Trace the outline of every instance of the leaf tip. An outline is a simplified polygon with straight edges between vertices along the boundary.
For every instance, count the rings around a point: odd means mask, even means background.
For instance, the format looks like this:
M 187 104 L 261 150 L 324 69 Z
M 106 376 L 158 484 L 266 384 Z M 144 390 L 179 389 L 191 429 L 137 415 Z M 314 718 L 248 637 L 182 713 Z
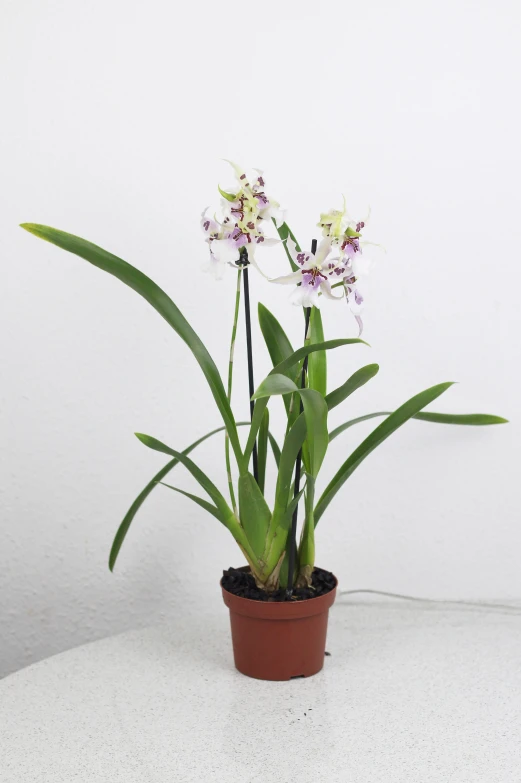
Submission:
M 20 223 L 19 226 L 20 227 L 30 233 L 35 233 L 38 226 L 38 224 L 31 223 L 27 222 L 23 222 L 25 223 Z

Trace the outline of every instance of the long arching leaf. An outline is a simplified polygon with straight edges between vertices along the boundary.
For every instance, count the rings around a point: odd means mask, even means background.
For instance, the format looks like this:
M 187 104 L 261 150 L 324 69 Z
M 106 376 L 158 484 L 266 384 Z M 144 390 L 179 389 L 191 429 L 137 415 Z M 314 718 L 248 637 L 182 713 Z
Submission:
M 222 516 L 222 522 L 229 530 L 242 548 L 246 556 L 251 564 L 258 564 L 258 558 L 251 546 L 245 531 L 220 491 L 205 473 L 188 457 L 182 453 L 172 449 L 157 439 L 142 433 L 134 433 L 144 445 L 154 450 L 171 455 L 180 461 L 198 482 L 214 502 L 219 512 Z
M 159 482 L 159 484 L 187 497 L 216 518 L 223 524 L 225 524 L 221 514 L 217 508 L 212 504 L 204 499 L 197 496 L 182 489 L 164 482 Z
M 325 398 L 327 390 L 327 355 L 325 350 L 310 353 L 308 365 L 308 382 L 309 388 L 316 390 Z M 324 334 L 321 313 L 317 307 L 312 307 L 310 318 L 310 324 L 309 331 L 311 344 L 320 343 L 324 343 Z
M 331 340 L 307 345 L 300 348 L 273 368 L 272 373 L 285 374 L 307 356 L 317 351 L 330 350 L 335 348 L 353 344 L 360 344 L 367 345 L 369 344 L 359 338 L 346 338 L 342 339 Z
M 260 302 L 258 305 L 258 315 L 259 323 L 273 366 L 275 366 L 292 354 L 294 350 L 285 332 L 279 322 L 271 312 Z
M 313 478 L 317 477 L 319 471 L 328 448 L 328 434 L 327 425 L 328 409 L 325 401 L 323 397 L 318 391 L 311 389 L 303 389 L 298 392 L 303 400 L 304 415 L 306 422 L 307 435 L 306 440 L 309 456 L 309 472 Z
M 271 312 L 263 305 L 259 302 L 258 309 L 258 313 L 259 323 L 272 363 L 274 367 L 295 352 L 287 336 L 279 322 Z M 289 414 L 290 408 L 291 398 L 284 397 L 283 399 L 287 414 Z M 290 375 L 288 370 L 288 376 Z
M 296 384 L 284 375 L 276 374 L 269 374 L 262 383 L 252 397 L 259 402 L 265 401 L 269 396 L 293 393 L 300 395 L 303 403 L 303 409 L 307 432 L 307 442 L 310 466 L 309 472 L 316 478 L 327 450 L 328 440 L 327 421 L 328 409 L 324 398 L 318 391 L 311 389 L 299 389 Z
M 268 432 L 268 436 L 277 468 L 279 468 L 281 453 L 280 447 L 279 447 L 277 442 L 271 432 Z
M 242 469 L 244 460 L 239 441 L 235 421 L 218 369 L 203 343 L 172 300 L 157 284 L 136 268 L 109 252 L 79 237 L 48 226 L 30 223 L 25 223 L 21 226 L 30 233 L 82 258 L 97 267 L 116 277 L 139 294 L 153 306 L 189 347 L 200 366 L 206 378 L 229 435 L 238 464 Z
M 153 437 L 142 433 L 135 433 L 136 437 L 145 445 L 150 449 L 173 456 L 182 463 L 211 498 L 214 502 L 216 506 L 226 520 L 225 524 L 228 526 L 228 520 L 232 520 L 234 517 L 233 511 L 228 505 L 223 495 L 211 480 L 186 454 L 175 450 Z
M 257 443 L 257 454 L 258 476 L 258 482 L 259 488 L 264 494 L 268 448 L 269 420 L 269 412 L 266 407 L 259 431 L 259 435 Z
M 275 498 L 274 509 L 270 529 L 273 534 L 280 523 L 284 516 L 288 504 L 289 496 L 292 485 L 296 459 L 306 436 L 306 422 L 303 414 L 300 414 L 285 439 L 281 453 L 275 493 Z
M 119 526 L 113 541 L 109 558 L 109 569 L 113 571 L 118 555 L 133 519 L 144 502 L 153 490 L 174 467 L 179 464 L 179 460 L 175 458 L 169 462 L 156 474 L 137 497 L 128 510 Z M 224 431 L 226 427 L 220 427 L 211 431 L 200 438 L 183 450 L 182 454 L 187 455 L 199 445 L 214 435 Z M 236 426 L 249 426 L 250 422 L 239 422 Z
M 244 464 L 248 464 L 263 416 L 268 403 L 268 397 L 272 394 L 284 394 L 291 391 L 298 391 L 298 387 L 285 375 L 305 357 L 314 352 L 324 350 L 329 350 L 351 344 L 360 344 L 369 345 L 364 341 L 358 338 L 344 338 L 304 346 L 299 349 L 275 366 L 253 395 L 252 399 L 256 400 L 250 431 L 244 453 Z M 280 390 L 271 392 L 266 390 L 271 387 L 273 375 L 279 376 L 279 380 L 275 382 L 274 388 L 280 388 Z M 281 390 L 286 380 L 287 391 Z
M 414 396 L 394 412 L 371 433 L 345 461 L 324 491 L 315 508 L 315 526 L 329 504 L 348 478 L 367 456 L 388 437 L 423 408 L 439 396 L 451 386 L 453 382 L 448 382 L 436 385 Z
M 328 408 L 330 410 L 337 406 L 354 392 L 374 377 L 378 372 L 379 368 L 379 364 L 370 364 L 359 369 L 341 386 L 334 390 L 325 397 Z
M 508 423 L 507 419 L 493 415 L 476 413 L 472 414 L 452 414 L 429 412 L 421 412 L 414 415 L 411 419 L 435 423 L 455 425 L 476 426 L 487 426 Z M 355 424 L 377 417 L 387 416 L 391 415 L 392 411 L 384 411 L 364 415 L 348 421 L 340 425 L 329 433 L 329 439 L 330 441 Z

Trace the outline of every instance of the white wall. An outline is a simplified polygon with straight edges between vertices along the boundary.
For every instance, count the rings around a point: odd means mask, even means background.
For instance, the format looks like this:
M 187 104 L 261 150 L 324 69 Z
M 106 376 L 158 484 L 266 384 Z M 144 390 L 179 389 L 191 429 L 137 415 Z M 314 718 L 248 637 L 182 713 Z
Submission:
M 512 1 L 365 2 L 228 4 L 114 0 L 4 0 L 2 7 L 2 131 L 1 442 L 2 460 L 0 598 L 2 606 L 2 674 L 84 641 L 167 617 L 173 624 L 192 611 L 222 611 L 217 585 L 221 568 L 242 561 L 228 532 L 184 499 L 159 488 L 136 519 L 112 576 L 106 566 L 113 533 L 132 499 L 165 460 L 137 443 L 133 431 L 150 432 L 178 449 L 220 423 L 210 395 L 190 353 L 153 310 L 119 282 L 17 228 L 20 221 L 44 222 L 87 237 L 140 267 L 169 291 L 225 372 L 234 280 L 230 274 L 219 286 L 200 271 L 206 249 L 199 232 L 199 212 L 216 198 L 215 183 L 227 179 L 223 156 L 265 169 L 269 188 L 290 210 L 288 219 L 303 242 L 310 242 L 319 211 L 339 203 L 341 192 L 362 212 L 370 202 L 373 215 L 367 235 L 388 248 L 374 273 L 365 320 L 369 348 L 342 349 L 335 354 L 330 386 L 341 382 L 359 365 L 378 360 L 381 374 L 332 417 L 335 423 L 368 411 L 395 406 L 426 386 L 448 379 L 460 382 L 432 407 L 440 411 L 491 411 L 513 419 L 510 425 L 479 430 L 410 423 L 359 468 L 318 528 L 318 562 L 339 574 L 343 588 L 365 586 L 439 597 L 521 597 L 519 493 L 520 275 L 519 4 Z M 298 344 L 303 319 L 287 302 L 287 291 L 256 278 L 253 295 L 274 310 Z M 355 329 L 343 304 L 323 309 L 328 337 L 354 335 Z M 333 445 L 325 476 L 371 428 L 370 424 L 351 430 Z M 198 461 L 223 483 L 222 441 L 216 438 L 197 454 Z M 246 379 L 236 377 L 237 414 L 247 415 Z M 282 251 L 265 255 L 268 272 L 287 272 Z M 256 336 L 257 379 L 269 369 L 268 357 Z M 180 469 L 176 481 L 191 486 Z

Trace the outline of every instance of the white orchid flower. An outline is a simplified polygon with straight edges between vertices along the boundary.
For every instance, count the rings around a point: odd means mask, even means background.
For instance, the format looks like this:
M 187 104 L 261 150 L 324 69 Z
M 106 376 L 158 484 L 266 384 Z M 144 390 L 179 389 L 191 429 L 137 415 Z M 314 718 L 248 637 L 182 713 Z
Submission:
M 355 222 L 348 216 L 344 197 L 343 209 L 339 210 L 333 209 L 320 215 L 319 225 L 322 229 L 324 237 L 320 244 L 316 253 L 298 251 L 294 242 L 288 237 L 287 248 L 293 262 L 301 268 L 294 273 L 281 277 L 275 278 L 271 281 L 282 284 L 292 284 L 296 286 L 291 298 L 294 304 L 306 307 L 319 306 L 321 294 L 329 299 L 345 299 L 357 322 L 361 334 L 363 326 L 360 314 L 363 308 L 364 298 L 358 281 L 369 272 L 370 264 L 363 251 L 365 243 L 361 241 L 361 232 L 365 225 L 365 221 Z M 338 296 L 333 290 L 338 291 Z
M 343 243 L 345 239 L 357 239 L 361 237 L 361 231 L 368 222 L 370 215 L 370 208 L 364 220 L 358 221 L 351 218 L 347 212 L 345 196 L 343 196 L 343 210 L 333 209 L 325 213 L 321 213 L 319 221 L 317 225 L 322 229 L 323 236 L 329 237 L 335 245 Z
M 263 173 L 260 169 L 244 170 L 232 161 L 228 161 L 233 168 L 237 181 L 235 185 L 225 190 L 218 188 L 225 201 L 232 202 L 230 211 L 237 215 L 245 214 L 252 220 L 269 220 L 274 219 L 276 224 L 280 225 L 284 220 L 284 212 L 277 201 L 266 194 Z M 231 206 L 224 204 L 223 206 Z
M 360 314 L 363 308 L 364 298 L 359 281 L 368 275 L 372 264 L 371 260 L 367 258 L 362 248 L 358 237 L 346 237 L 340 246 L 342 263 L 345 269 L 342 275 L 346 297 L 348 305 L 358 324 L 359 328 L 359 336 L 362 332 L 363 328 L 363 323 Z
M 221 203 L 222 217 L 207 218 L 206 209 L 203 215 L 201 224 L 210 248 L 210 262 L 209 267 L 217 277 L 222 277 L 226 265 L 238 266 L 244 258 L 246 249 L 248 261 L 259 271 L 255 258 L 255 250 L 260 245 L 264 247 L 279 244 L 281 240 L 271 239 L 264 236 L 263 223 L 272 217 L 280 216 L 280 205 L 265 194 L 262 173 L 258 170 L 247 172 L 243 170 L 235 163 L 228 161 L 235 172 L 237 184 L 225 190 L 219 187 L 222 198 Z
M 297 286 L 291 297 L 293 304 L 307 307 L 320 306 L 319 296 L 322 295 L 329 299 L 341 299 L 343 295 L 337 296 L 333 294 L 331 289 L 332 283 L 340 279 L 345 269 L 336 259 L 331 257 L 332 243 L 327 237 L 322 240 L 315 254 L 308 252 L 298 251 L 294 241 L 288 236 L 287 247 L 293 262 L 301 268 L 288 275 L 271 279 L 274 283 Z
M 342 210 L 331 210 L 320 215 L 320 220 L 318 224 L 323 229 L 323 235 L 329 239 L 334 247 L 338 247 L 340 254 L 340 264 L 344 269 L 341 275 L 347 303 L 359 326 L 359 333 L 361 334 L 363 326 L 360 314 L 363 307 L 364 299 L 358 280 L 368 274 L 371 264 L 363 251 L 364 245 L 369 244 L 361 241 L 362 231 L 369 217 L 370 211 L 365 219 L 360 221 L 354 221 L 348 215 L 344 196 Z

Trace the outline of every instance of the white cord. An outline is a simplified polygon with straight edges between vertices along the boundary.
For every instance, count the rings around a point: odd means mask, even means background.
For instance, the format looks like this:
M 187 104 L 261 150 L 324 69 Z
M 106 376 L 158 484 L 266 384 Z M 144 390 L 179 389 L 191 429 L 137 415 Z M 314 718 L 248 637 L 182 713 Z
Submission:
M 423 603 L 436 604 L 446 604 L 458 606 L 462 606 L 475 607 L 494 610 L 501 609 L 505 609 L 510 611 L 514 614 L 521 614 L 521 607 L 506 604 L 479 602 L 462 600 L 440 599 L 425 598 L 367 588 L 362 589 L 344 590 L 339 592 L 339 595 L 372 594 L 398 599 Z

